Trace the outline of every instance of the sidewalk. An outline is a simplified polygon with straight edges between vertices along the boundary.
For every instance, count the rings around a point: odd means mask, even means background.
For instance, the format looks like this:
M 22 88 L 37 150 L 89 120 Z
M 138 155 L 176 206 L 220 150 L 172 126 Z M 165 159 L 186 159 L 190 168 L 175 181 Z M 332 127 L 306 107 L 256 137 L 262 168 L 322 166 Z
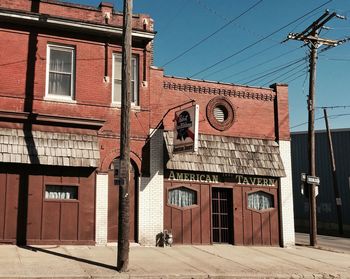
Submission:
M 176 246 L 163 248 L 149 247 L 130 247 L 130 255 L 129 272 L 121 274 L 115 271 L 116 257 L 116 250 L 114 246 L 97 247 L 93 246 L 38 246 L 22 247 L 3 245 L 0 249 L 0 278 L 147 278 L 350 278 L 350 254 L 317 249 L 301 246 L 296 246 L 292 248 L 264 247 L 248 247 L 225 245 L 197 246 Z
M 350 238 L 338 237 L 323 235 L 317 235 L 317 246 L 319 249 L 338 252 L 342 253 L 346 253 L 350 254 Z M 301 233 L 295 233 L 296 240 L 296 244 L 298 245 L 309 246 L 310 240 L 309 234 Z

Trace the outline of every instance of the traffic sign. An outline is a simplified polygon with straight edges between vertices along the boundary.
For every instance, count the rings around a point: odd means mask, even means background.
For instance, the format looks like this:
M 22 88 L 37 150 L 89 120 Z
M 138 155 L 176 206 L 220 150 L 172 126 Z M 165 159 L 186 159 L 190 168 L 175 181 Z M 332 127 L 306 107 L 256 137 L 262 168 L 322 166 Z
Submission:
M 308 184 L 314 184 L 319 185 L 320 183 L 320 178 L 315 176 L 307 176 L 306 180 Z

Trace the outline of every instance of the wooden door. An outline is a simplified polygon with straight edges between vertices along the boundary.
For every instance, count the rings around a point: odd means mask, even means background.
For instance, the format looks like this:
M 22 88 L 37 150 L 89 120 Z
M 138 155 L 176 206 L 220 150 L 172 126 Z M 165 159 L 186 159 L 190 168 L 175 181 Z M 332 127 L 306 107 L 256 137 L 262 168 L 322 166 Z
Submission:
M 228 243 L 233 244 L 233 220 L 232 189 L 224 188 L 212 188 L 212 233 L 213 243 Z
M 172 231 L 174 244 L 211 244 L 211 233 L 210 229 L 211 225 L 210 204 L 210 186 L 207 184 L 192 183 L 184 182 L 177 182 L 165 181 L 164 187 L 164 229 Z M 191 194 L 193 197 L 191 204 L 181 203 L 171 199 L 172 194 L 176 194 L 176 192 L 186 195 Z
M 234 219 L 235 229 L 234 234 L 235 244 L 242 245 L 257 245 L 278 246 L 280 241 L 279 232 L 279 214 L 278 191 L 278 187 L 259 187 L 236 185 L 234 194 L 235 212 Z M 263 208 L 255 207 L 254 204 L 251 204 L 252 200 L 255 196 L 267 197 L 269 200 L 269 204 L 268 208 Z
M 95 177 L 93 169 L 81 168 L 67 168 L 40 166 L 41 167 L 29 166 L 25 168 L 11 164 L 2 166 L 0 176 L 0 243 L 11 243 L 20 245 L 33 244 L 94 244 L 95 217 L 95 207 L 94 203 L 95 199 Z M 69 200 L 66 195 L 67 188 L 72 188 L 76 189 L 76 196 L 70 195 Z M 50 191 L 56 195 L 55 197 L 46 196 Z M 65 195 L 58 196 L 59 192 Z
M 3 172 L 0 175 L 0 243 L 10 243 L 15 244 L 17 236 L 18 210 L 18 198 L 20 178 L 19 174 L 15 174 Z
M 108 202 L 108 232 L 107 237 L 109 242 L 116 242 L 118 239 L 118 225 L 119 203 L 119 188 L 118 183 L 115 179 L 118 175 L 118 170 L 112 169 L 109 172 L 109 179 Z M 129 240 L 132 242 L 137 242 L 137 191 L 136 189 L 138 176 L 134 166 L 131 163 L 130 173 L 129 196 L 130 204 L 130 208 L 129 215 L 130 225 Z

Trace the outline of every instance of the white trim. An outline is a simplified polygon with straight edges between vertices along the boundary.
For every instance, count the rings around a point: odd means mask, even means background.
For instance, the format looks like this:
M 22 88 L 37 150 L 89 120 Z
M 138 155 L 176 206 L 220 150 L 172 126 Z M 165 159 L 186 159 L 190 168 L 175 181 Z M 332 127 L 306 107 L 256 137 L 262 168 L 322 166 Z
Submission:
M 52 24 L 60 26 L 67 26 L 82 29 L 102 32 L 122 35 L 122 28 L 120 27 L 105 26 L 88 23 L 70 21 L 65 19 L 44 18 L 40 15 L 29 15 L 21 13 L 10 12 L 0 12 L 0 17 L 15 18 L 13 19 L 27 20 L 35 22 L 43 22 Z M 153 40 L 156 34 L 141 31 L 133 30 L 132 32 L 132 36 L 142 38 Z
M 131 69 L 133 73 L 132 77 L 134 77 L 134 80 L 132 79 L 134 82 L 134 97 L 136 94 L 136 103 L 132 98 L 131 101 L 131 106 L 135 108 L 139 107 L 139 61 L 138 56 L 134 55 L 132 55 L 131 64 L 132 62 Z M 118 102 L 113 100 L 115 87 L 114 83 L 115 77 L 115 57 L 118 56 L 122 59 L 122 53 L 118 52 L 116 52 L 112 54 L 112 89 L 111 102 L 112 106 L 120 107 L 122 102 Z
M 47 46 L 46 59 L 46 76 L 45 95 L 45 99 L 52 100 L 63 101 L 67 101 L 69 102 L 74 101 L 75 95 L 74 89 L 75 87 L 75 48 L 70 46 L 66 46 L 58 44 L 49 43 Z M 49 94 L 49 82 L 50 66 L 50 62 L 51 58 L 50 53 L 52 49 L 54 49 L 62 51 L 66 51 L 71 53 L 71 73 L 66 73 L 71 75 L 70 92 L 70 96 L 51 94 Z

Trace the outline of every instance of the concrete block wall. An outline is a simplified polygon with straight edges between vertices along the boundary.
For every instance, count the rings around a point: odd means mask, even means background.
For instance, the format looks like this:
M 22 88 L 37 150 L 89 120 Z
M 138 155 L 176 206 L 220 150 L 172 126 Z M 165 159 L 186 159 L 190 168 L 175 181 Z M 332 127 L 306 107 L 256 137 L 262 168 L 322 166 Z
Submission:
M 141 245 L 152 246 L 156 245 L 156 235 L 163 231 L 163 211 L 164 209 L 163 204 L 164 188 L 163 165 L 163 130 L 151 130 L 150 149 L 150 177 L 141 177 L 139 200 L 139 242 Z
M 294 220 L 293 197 L 292 179 L 291 158 L 291 154 L 290 141 L 279 141 L 280 149 L 280 154 L 285 168 L 286 176 L 280 179 L 280 214 L 281 218 L 280 223 L 280 227 L 282 239 L 282 246 L 285 247 L 295 246 L 295 235 Z
M 103 245 L 107 244 L 108 217 L 108 173 L 98 173 L 96 176 L 96 219 L 95 226 L 96 224 L 95 233 L 95 237 L 96 245 Z

